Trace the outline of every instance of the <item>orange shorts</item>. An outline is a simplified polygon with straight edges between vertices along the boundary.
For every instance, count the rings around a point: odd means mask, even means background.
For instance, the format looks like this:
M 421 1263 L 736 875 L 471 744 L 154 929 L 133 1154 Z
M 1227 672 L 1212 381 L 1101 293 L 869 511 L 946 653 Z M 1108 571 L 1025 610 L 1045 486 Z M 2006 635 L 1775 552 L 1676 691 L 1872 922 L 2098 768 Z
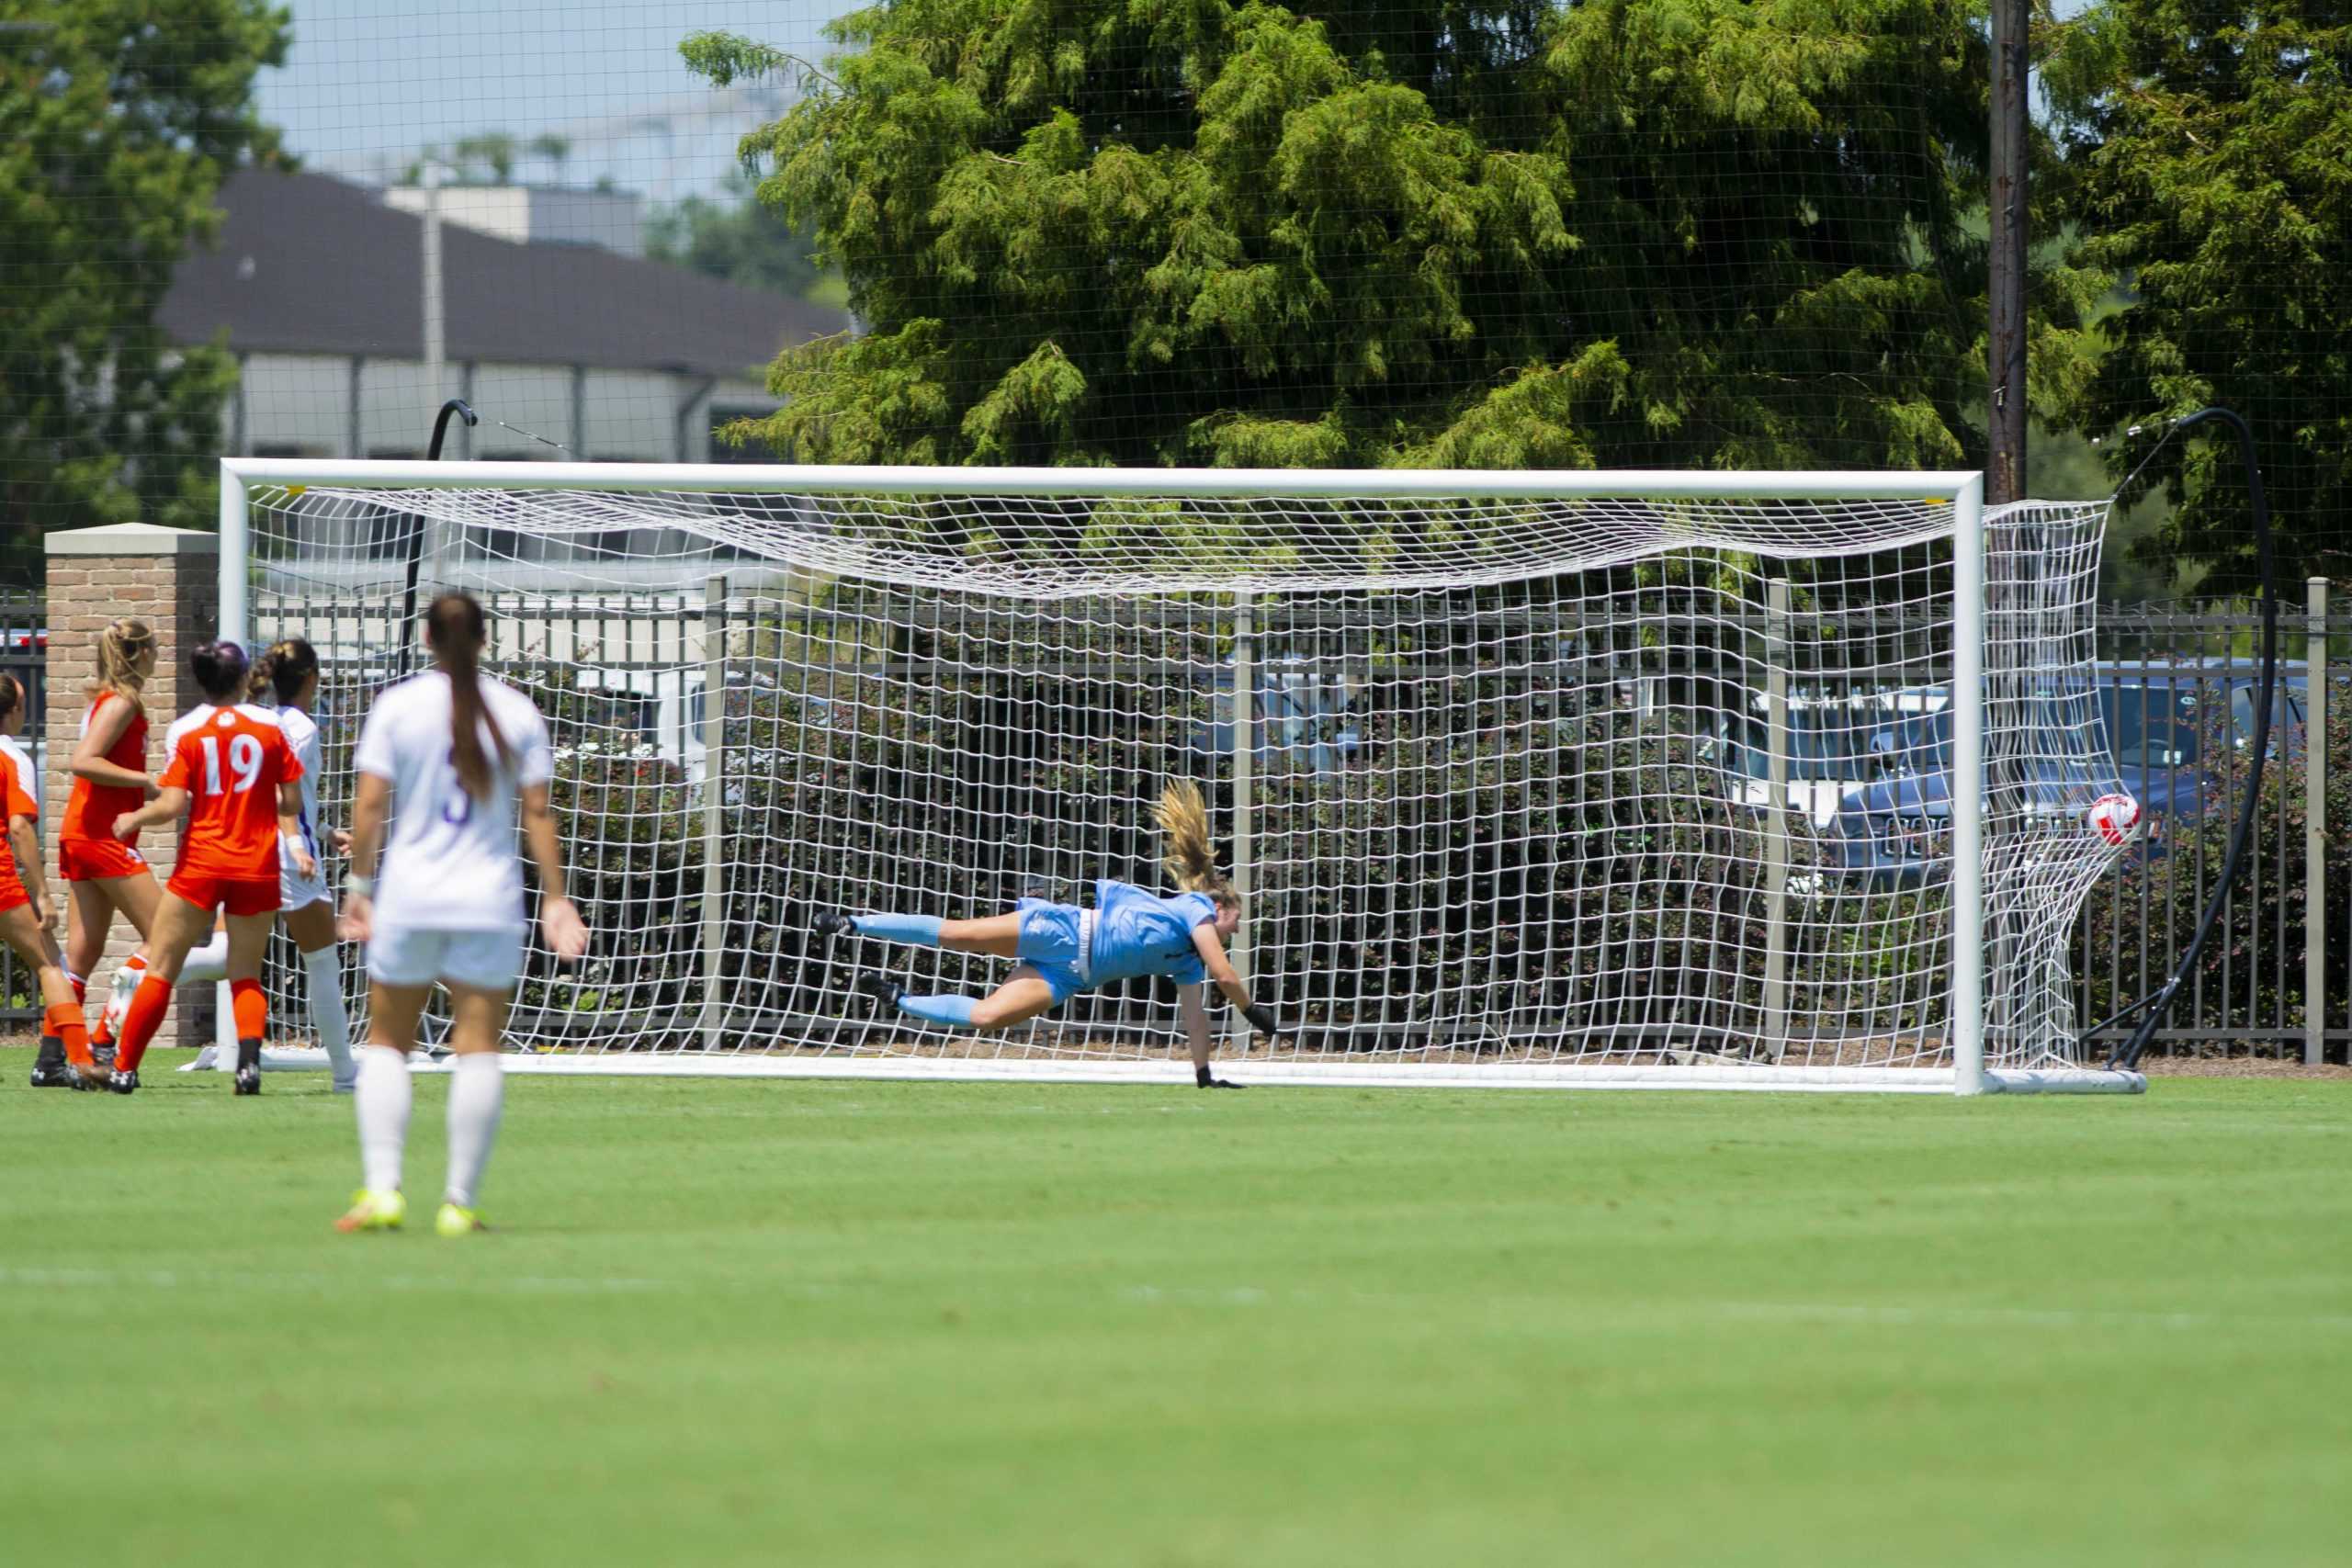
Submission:
M 12 868 L 0 871 L 0 913 L 4 913 L 30 903 L 29 895 Z
M 231 916 L 244 917 L 276 912 L 280 907 L 280 886 L 277 876 L 262 879 L 234 878 L 194 873 L 175 873 L 166 885 L 166 891 L 202 909 L 221 911 Z
M 70 882 L 107 880 L 148 873 L 148 863 L 135 848 L 112 840 L 74 839 L 61 841 L 59 848 L 61 879 Z

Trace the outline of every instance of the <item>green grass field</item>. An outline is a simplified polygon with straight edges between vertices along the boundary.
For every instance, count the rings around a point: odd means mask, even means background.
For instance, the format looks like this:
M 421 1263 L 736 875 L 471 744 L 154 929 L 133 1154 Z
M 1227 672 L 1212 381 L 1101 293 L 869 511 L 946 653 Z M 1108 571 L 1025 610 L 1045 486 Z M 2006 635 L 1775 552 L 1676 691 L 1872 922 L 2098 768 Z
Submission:
M 422 1079 L 412 1146 L 410 1232 L 345 1239 L 328 1229 L 357 1176 L 349 1108 L 316 1076 L 275 1075 L 258 1101 L 157 1066 L 136 1100 L 28 1090 L 27 1053 L 2 1053 L 0 1297 L 16 1332 L 0 1396 L 0 1559 L 11 1563 L 1450 1564 L 1454 1563 L 2342 1563 L 2343 1490 L 2352 1461 L 2352 1082 L 2165 1080 L 2141 1100 L 1158 1089 L 515 1079 L 483 1202 L 502 1234 L 450 1243 L 430 1234 L 441 1172 L 443 1081 Z

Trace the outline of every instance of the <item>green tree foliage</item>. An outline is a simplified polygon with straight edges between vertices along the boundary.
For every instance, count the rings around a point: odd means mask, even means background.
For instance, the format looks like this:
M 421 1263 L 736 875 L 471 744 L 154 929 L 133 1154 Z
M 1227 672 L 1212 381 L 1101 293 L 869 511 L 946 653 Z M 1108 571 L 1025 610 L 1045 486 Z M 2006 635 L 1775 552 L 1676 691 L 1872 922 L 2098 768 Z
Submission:
M 693 197 L 653 215 L 647 224 L 647 251 L 652 257 L 744 286 L 799 298 L 815 298 L 838 303 L 838 279 L 819 260 L 814 236 L 805 229 L 797 229 L 757 199 L 754 181 L 740 173 L 729 181 L 726 201 Z
M 2282 577 L 2346 572 L 2352 536 L 2352 14 L 2325 0 L 2264 0 L 2229 7 L 2182 0 L 2108 0 L 2062 29 L 2045 72 L 2069 150 L 2066 204 L 2082 229 L 2084 261 L 2129 280 L 2131 302 L 2088 329 L 2105 353 L 2064 409 L 2073 426 L 2098 434 L 2221 402 L 2249 417 L 2280 536 Z M 2168 446 L 2132 488 L 2164 487 L 2179 504 L 2170 521 L 2135 547 L 2141 560 L 2210 568 L 2199 592 L 2241 592 L 2256 581 L 2253 539 L 2235 443 L 2227 439 Z M 2150 451 L 2148 438 L 2109 442 L 2109 469 L 2120 479 Z
M 745 39 L 702 34 L 683 52 L 711 81 L 793 73 L 804 95 L 784 119 L 745 139 L 765 202 L 814 231 L 844 274 L 864 333 L 786 354 L 771 375 L 787 405 L 756 434 L 808 459 L 854 462 L 1332 465 L 1955 466 L 1979 446 L 1963 412 L 1982 396 L 1983 243 L 1956 217 L 1981 197 L 1986 54 L 1965 6 L 1940 0 L 1594 0 L 1588 5 L 1343 0 L 1306 14 L 1228 0 L 889 0 L 833 25 L 842 52 L 821 69 Z
M 232 166 L 277 154 L 277 134 L 255 117 L 251 95 L 256 70 L 283 61 L 288 16 L 259 0 L 81 0 L 56 6 L 8 0 L 0 52 L 0 513 L 16 546 L 11 570 L 29 566 L 43 527 L 137 519 L 176 525 L 211 517 L 222 406 L 236 379 L 233 360 L 219 346 L 175 348 L 153 321 L 180 257 L 217 231 L 214 194 Z

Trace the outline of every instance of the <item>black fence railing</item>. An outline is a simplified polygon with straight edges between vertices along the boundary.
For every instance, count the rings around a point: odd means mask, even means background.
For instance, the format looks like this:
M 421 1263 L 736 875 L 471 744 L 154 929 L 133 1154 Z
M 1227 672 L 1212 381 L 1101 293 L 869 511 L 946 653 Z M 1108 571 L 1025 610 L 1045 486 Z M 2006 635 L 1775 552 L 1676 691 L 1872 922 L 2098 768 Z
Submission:
M 2215 935 L 2157 1037 L 2158 1048 L 2344 1062 L 2352 1044 L 2352 597 L 2313 581 L 2278 618 L 2280 666 L 2255 836 Z M 2161 986 L 2177 966 L 2219 874 L 2246 782 L 2259 668 L 2260 619 L 2245 606 L 2168 609 L 2109 607 L 2100 614 L 2101 682 L 2118 768 L 2144 809 L 2149 836 L 2093 892 L 2080 925 L 2074 967 L 2085 1021 L 2105 1019 Z
M 35 797 L 40 797 L 48 750 L 43 728 L 46 671 L 46 633 L 42 594 L 20 588 L 0 588 L 0 672 L 14 676 L 26 691 L 24 729 L 13 739 L 32 764 Z M 0 1029 L 12 1031 L 38 1023 L 41 1009 L 34 977 L 5 942 L 0 942 Z
M 2157 1040 L 2157 1051 L 2245 1054 L 2290 1059 L 2343 1061 L 2352 1056 L 2352 596 L 2312 583 L 2279 619 L 2281 668 L 2256 835 L 2216 937 Z M 2100 612 L 2098 684 L 2120 772 L 2146 813 L 2147 837 L 2093 892 L 2077 931 L 2074 965 L 2079 1013 L 2086 1022 L 2106 1017 L 2161 985 L 2175 969 L 2219 872 L 2247 771 L 2260 622 L 2243 606 L 2167 608 L 2108 606 Z M 28 688 L 28 726 L 17 740 L 40 777 L 62 761 L 42 732 L 46 665 L 42 599 L 38 593 L 0 589 L 0 666 Z M 0 948 L 0 1027 L 20 1029 L 39 1020 L 39 1000 L 20 963 Z

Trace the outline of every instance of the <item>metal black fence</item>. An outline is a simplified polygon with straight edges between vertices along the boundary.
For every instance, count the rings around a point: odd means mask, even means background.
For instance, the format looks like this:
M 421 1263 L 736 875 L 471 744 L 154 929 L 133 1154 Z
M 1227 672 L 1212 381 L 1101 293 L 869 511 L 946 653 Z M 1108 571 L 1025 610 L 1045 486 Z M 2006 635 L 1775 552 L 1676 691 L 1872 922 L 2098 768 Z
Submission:
M 2157 1038 L 2160 1048 L 2344 1062 L 2352 1044 L 2352 598 L 2314 581 L 2278 622 L 2280 665 L 2255 834 L 2215 936 Z M 2093 892 L 2079 931 L 2075 969 L 2085 1021 L 2101 1021 L 2159 987 L 2176 970 L 2220 873 L 2246 785 L 2259 666 L 2260 619 L 2246 608 L 2107 608 L 2100 616 L 2101 681 L 2118 766 L 2145 811 L 2149 837 Z
M 2156 1042 L 2158 1051 L 2242 1054 L 2314 1062 L 2352 1057 L 2352 597 L 2314 582 L 2279 623 L 2281 667 L 2256 831 L 2215 940 Z M 2248 765 L 2260 622 L 2246 607 L 2107 607 L 2100 613 L 2098 680 L 2119 768 L 2145 811 L 2148 836 L 2093 893 L 2078 931 L 2075 969 L 2082 1020 L 2101 1020 L 2161 985 L 2177 966 L 2220 870 Z M 22 745 L 40 769 L 61 763 L 41 730 L 45 666 L 42 600 L 37 592 L 0 590 L 0 667 L 25 683 L 30 701 Z M 0 1027 L 22 1028 L 39 1018 L 39 1001 L 16 958 L 0 949 Z
M 45 621 L 41 593 L 20 588 L 0 588 L 0 672 L 14 676 L 26 691 L 26 729 L 15 739 L 35 766 L 36 784 L 43 774 L 47 749 L 43 730 L 46 670 Z M 34 978 L 6 943 L 0 943 L 0 1028 L 16 1028 L 39 1022 L 41 1008 Z

